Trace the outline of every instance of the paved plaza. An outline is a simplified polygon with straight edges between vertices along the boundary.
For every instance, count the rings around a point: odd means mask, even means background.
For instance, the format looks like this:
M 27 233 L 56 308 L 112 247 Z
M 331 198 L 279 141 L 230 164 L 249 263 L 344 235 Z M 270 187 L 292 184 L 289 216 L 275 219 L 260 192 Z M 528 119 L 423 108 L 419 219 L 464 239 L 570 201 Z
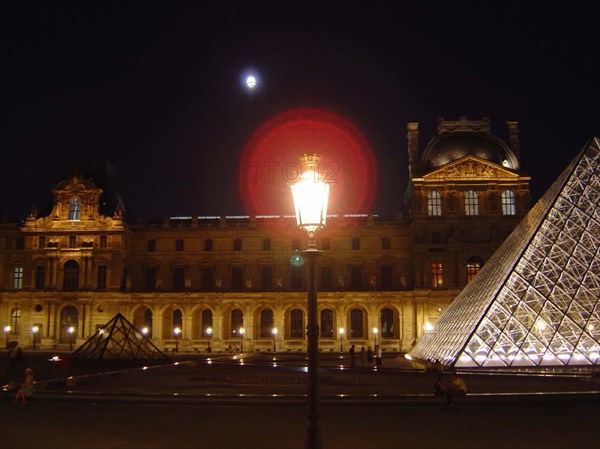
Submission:
M 111 368 L 98 376 L 91 365 L 70 365 L 67 358 L 62 365 L 48 362 L 49 354 L 26 354 L 25 360 L 36 367 L 39 389 L 25 408 L 12 404 L 8 393 L 0 403 L 0 440 L 2 449 L 67 448 L 97 449 L 134 448 L 236 448 L 263 449 L 302 448 L 304 444 L 306 415 L 305 354 L 177 354 L 173 363 L 159 366 Z M 448 411 L 441 400 L 432 398 L 431 388 L 436 376 L 415 370 L 400 354 L 386 354 L 382 371 L 351 365 L 348 355 L 322 354 L 320 384 L 320 419 L 324 449 L 431 448 L 539 448 L 576 449 L 598 447 L 597 424 L 600 418 L 600 385 L 577 373 L 547 376 L 462 374 L 469 387 L 469 396 Z M 72 370 L 72 378 L 63 377 Z

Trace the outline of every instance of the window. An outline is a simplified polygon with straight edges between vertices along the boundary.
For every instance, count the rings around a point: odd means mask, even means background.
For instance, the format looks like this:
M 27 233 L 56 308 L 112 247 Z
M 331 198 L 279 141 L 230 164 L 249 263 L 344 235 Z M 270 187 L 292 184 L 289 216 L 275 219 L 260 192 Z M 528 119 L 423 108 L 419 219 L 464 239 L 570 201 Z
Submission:
M 364 332 L 364 328 L 363 311 L 359 309 L 353 309 L 350 313 L 350 331 L 349 338 L 363 338 Z
M 391 247 L 390 242 L 390 238 L 388 237 L 383 237 L 382 240 L 382 249 L 385 250 L 389 250 Z
M 290 313 L 290 338 L 299 338 L 297 339 L 303 338 L 304 334 L 303 317 L 303 312 L 298 309 L 293 309 Z
M 64 264 L 64 268 L 63 285 L 64 290 L 75 290 L 79 288 L 79 264 L 74 260 L 69 260 Z
M 264 290 L 271 290 L 272 288 L 273 283 L 272 274 L 272 267 L 261 267 L 261 288 Z
M 352 240 L 352 250 L 360 250 L 360 238 L 356 237 L 353 237 Z
M 394 338 L 394 315 L 393 310 L 389 308 L 381 309 L 380 319 L 381 323 L 381 338 Z
M 381 288 L 386 289 L 391 289 L 392 287 L 392 266 L 388 265 L 382 265 L 380 269 L 380 282 Z
M 44 236 L 39 236 L 38 242 L 39 248 L 45 248 L 46 246 L 46 237 Z
M 483 265 L 483 261 L 480 257 L 473 256 L 468 259 L 466 264 L 467 278 L 467 283 L 471 282 L 475 277 L 478 272 L 479 272 Z
M 10 328 L 11 326 L 10 332 L 13 334 L 18 334 L 20 329 L 19 330 L 20 323 L 21 311 L 18 307 L 14 307 L 16 308 L 11 309 L 10 322 Z
M 145 271 L 145 289 L 148 290 L 154 290 L 156 287 L 156 268 L 154 267 L 147 267 Z
M 173 271 L 173 288 L 176 290 L 183 290 L 185 287 L 185 268 L 183 267 L 175 267 Z
M 76 236 L 72 235 L 70 236 L 69 237 L 69 248 L 76 248 L 77 246 L 77 240 Z
M 260 338 L 272 338 L 272 331 L 274 326 L 273 315 L 273 311 L 269 309 L 265 309 L 260 312 Z
M 465 193 L 465 211 L 466 215 L 479 215 L 478 206 L 478 193 L 472 190 L 470 190 Z
M 213 315 L 212 310 L 208 309 L 204 309 L 202 312 L 201 318 L 202 322 L 201 327 L 202 325 L 202 335 L 210 338 L 210 334 L 207 331 L 208 328 L 212 328 L 213 326 Z
M 17 290 L 21 290 L 23 287 L 23 267 L 19 266 L 13 268 L 13 289 Z
M 152 239 L 150 239 L 149 241 L 148 239 L 147 250 L 148 252 L 152 252 L 156 251 L 156 240 Z
M 81 200 L 77 197 L 73 197 L 69 202 L 69 214 L 68 219 L 71 220 L 80 220 L 81 210 Z
M 432 235 L 432 244 L 440 244 L 441 242 L 441 237 L 440 232 L 433 232 Z
M 174 330 L 176 329 L 174 328 L 178 328 L 183 331 L 182 327 L 183 317 L 182 311 L 179 309 L 175 309 L 172 314 L 173 328 L 173 333 L 175 334 Z
M 441 203 L 441 194 L 437 191 L 430 191 L 428 194 L 428 216 L 442 216 Z
M 267 238 L 265 238 L 262 243 L 263 251 L 270 251 L 271 249 L 271 240 Z
M 292 267 L 291 272 L 291 288 L 294 289 L 298 290 L 302 288 L 302 271 L 301 267 Z
M 515 195 L 513 191 L 509 190 L 502 191 L 502 211 L 503 215 L 516 215 L 516 206 Z
M 322 309 L 320 315 L 321 320 L 320 325 L 320 338 L 334 338 L 334 315 L 332 309 Z
M 178 251 L 183 251 L 184 249 L 184 240 L 182 239 L 177 239 L 175 243 L 175 250 Z
M 106 248 L 108 245 L 108 240 L 106 235 L 101 235 L 100 238 L 100 247 L 102 248 Z
M 332 267 L 330 266 L 324 266 L 320 267 L 320 289 L 325 290 L 331 290 L 333 287 Z
M 233 250 L 236 251 L 241 251 L 242 247 L 242 243 L 241 239 L 234 239 L 233 244 Z
M 362 286 L 362 267 L 358 266 L 352 266 L 351 268 L 350 266 L 351 284 L 351 288 L 357 290 L 361 288 Z
M 438 262 L 435 262 L 431 264 L 432 276 L 432 287 L 435 288 L 439 288 L 443 286 L 443 269 L 442 264 Z
M 203 268 L 202 269 L 202 289 L 205 291 L 212 291 L 214 288 L 214 283 L 213 285 L 214 280 L 213 269 L 209 267 L 205 267 Z
M 204 250 L 207 251 L 212 251 L 213 249 L 213 240 L 211 239 L 205 239 L 204 244 Z
M 231 312 L 231 337 L 235 337 L 242 338 L 243 334 L 239 331 L 243 328 L 243 314 L 240 309 L 236 309 Z
M 41 265 L 37 265 L 35 268 L 35 288 L 38 289 L 44 289 L 45 285 L 45 266 Z
M 231 276 L 232 288 L 235 290 L 242 290 L 243 286 L 243 277 L 242 268 L 240 267 L 232 267 L 231 272 Z
M 107 266 L 105 265 L 100 265 L 98 266 L 97 275 L 97 289 L 102 290 L 106 289 L 107 281 Z
M 23 250 L 25 245 L 24 244 L 24 238 L 20 237 L 18 238 L 17 238 L 15 243 L 17 251 L 18 250 Z

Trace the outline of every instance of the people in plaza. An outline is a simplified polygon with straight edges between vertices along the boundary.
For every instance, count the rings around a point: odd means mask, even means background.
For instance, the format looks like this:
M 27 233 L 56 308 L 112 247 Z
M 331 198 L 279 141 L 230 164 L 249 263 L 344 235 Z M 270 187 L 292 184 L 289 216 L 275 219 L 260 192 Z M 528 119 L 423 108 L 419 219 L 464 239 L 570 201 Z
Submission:
M 34 390 L 34 383 L 33 370 L 30 368 L 25 368 L 25 380 L 20 386 L 17 392 L 13 401 L 14 405 L 20 401 L 22 406 L 27 403 L 27 399 L 33 394 Z
M 453 407 L 455 398 L 466 396 L 467 392 L 467 387 L 466 382 L 455 373 L 453 373 L 451 385 L 448 389 L 446 395 L 446 407 Z
M 355 346 L 356 345 L 352 344 L 349 351 L 350 355 L 350 357 L 351 367 L 355 367 L 356 363 L 356 361 L 355 356 L 356 358 L 355 350 Z
M 366 352 L 367 358 L 367 363 L 370 368 L 373 364 L 373 352 L 370 346 L 369 346 Z
M 362 346 L 361 349 L 359 357 L 360 357 L 360 361 L 361 367 L 365 367 L 367 363 L 367 351 L 366 351 L 364 346 Z
M 380 346 L 378 344 L 375 348 L 375 355 L 376 367 L 379 368 L 377 369 L 382 368 L 382 350 Z

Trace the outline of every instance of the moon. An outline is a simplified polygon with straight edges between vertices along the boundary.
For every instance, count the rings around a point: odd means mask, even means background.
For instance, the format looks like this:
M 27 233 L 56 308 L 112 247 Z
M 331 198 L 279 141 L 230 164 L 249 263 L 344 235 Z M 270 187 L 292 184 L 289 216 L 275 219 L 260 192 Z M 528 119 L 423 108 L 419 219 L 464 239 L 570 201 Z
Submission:
M 254 89 L 257 85 L 257 81 L 255 76 L 251 75 L 248 75 L 246 79 L 246 86 L 250 89 Z

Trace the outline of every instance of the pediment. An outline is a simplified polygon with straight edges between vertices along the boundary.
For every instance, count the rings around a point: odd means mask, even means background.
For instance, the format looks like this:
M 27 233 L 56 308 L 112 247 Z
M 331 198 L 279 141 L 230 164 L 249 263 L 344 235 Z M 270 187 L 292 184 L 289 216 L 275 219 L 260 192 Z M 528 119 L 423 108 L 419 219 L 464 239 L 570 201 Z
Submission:
M 468 155 L 460 159 L 451 162 L 441 167 L 435 169 L 423 176 L 424 180 L 439 179 L 468 179 L 479 178 L 492 179 L 507 178 L 512 179 L 519 178 L 518 174 L 509 169 L 481 158 L 472 155 Z

